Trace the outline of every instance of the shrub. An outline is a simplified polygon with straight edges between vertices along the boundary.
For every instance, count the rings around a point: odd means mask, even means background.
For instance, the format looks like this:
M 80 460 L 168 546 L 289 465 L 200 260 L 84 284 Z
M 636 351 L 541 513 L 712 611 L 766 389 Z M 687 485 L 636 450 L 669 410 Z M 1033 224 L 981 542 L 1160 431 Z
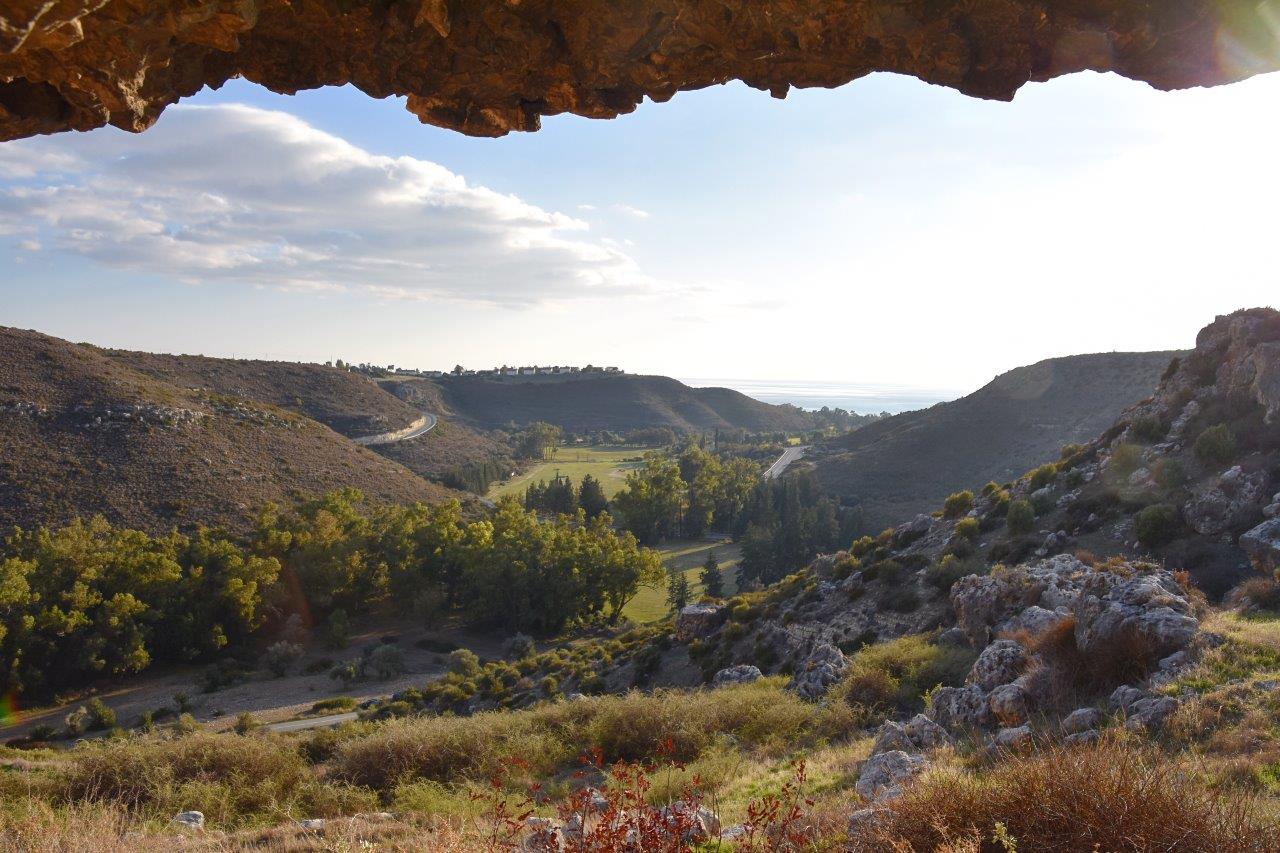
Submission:
M 360 669 L 354 661 L 347 662 L 338 664 L 329 672 L 330 678 L 341 682 L 344 687 L 348 687 L 360 679 L 361 675 Z
M 1120 479 L 1126 479 L 1143 465 L 1144 461 L 1142 448 L 1133 444 L 1123 443 L 1118 445 L 1113 449 L 1108 468 L 1109 473 Z
M 1218 424 L 1204 430 L 1195 441 L 1194 452 L 1201 461 L 1208 463 L 1225 464 L 1233 458 L 1236 452 L 1236 441 L 1229 428 L 1224 424 Z
M 993 481 L 990 481 L 982 488 L 981 493 L 984 497 L 993 495 L 997 492 L 1001 490 L 1001 488 L 999 484 Z
M 916 610 L 920 602 L 919 595 L 914 587 L 900 586 L 887 591 L 882 598 L 882 604 L 888 609 L 895 612 L 906 613 Z
M 1050 485 L 1056 477 L 1058 472 L 1057 466 L 1051 463 L 1047 463 L 1036 468 L 1029 472 L 1029 486 L 1031 490 L 1035 491 Z
M 339 608 L 332 611 L 327 618 L 324 631 L 324 641 L 327 647 L 335 651 L 346 647 L 349 643 L 351 627 L 347 613 L 344 609 Z
M 971 540 L 976 539 L 980 532 L 980 522 L 975 518 L 964 518 L 957 522 L 954 529 L 954 534 L 961 538 Z
M 65 729 L 67 736 L 74 737 L 84 733 L 88 724 L 88 711 L 83 705 L 74 709 L 67 714 L 64 719 Z
M 974 502 L 974 497 L 971 491 L 966 490 L 949 495 L 944 502 L 943 513 L 946 518 L 958 518 L 971 510 Z
M 234 724 L 233 729 L 236 734 L 243 735 L 249 734 L 261 726 L 261 724 L 251 713 L 245 712 L 238 715 Z
M 872 581 L 879 580 L 885 584 L 891 586 L 900 583 L 906 572 L 906 567 L 896 560 L 886 559 L 872 564 L 863 570 L 863 576 L 866 581 Z
M 1022 535 L 1030 532 L 1034 529 L 1036 516 L 1034 508 L 1030 502 L 1024 499 L 1020 499 L 1011 502 L 1006 514 L 1006 519 L 1010 535 Z
M 955 581 L 965 576 L 984 573 L 985 563 L 980 560 L 967 560 L 959 558 L 951 553 L 943 556 L 940 561 L 926 568 L 925 579 L 926 583 L 943 593 L 948 593 Z
M 310 662 L 302 670 L 303 674 L 308 675 L 314 675 L 326 672 L 334 666 L 334 659 L 323 657 Z
M 1159 418 L 1151 415 L 1136 417 L 1130 424 L 1130 432 L 1138 439 L 1147 443 L 1156 443 L 1165 437 L 1168 430 Z
M 925 693 L 939 685 L 956 686 L 962 683 L 977 654 L 969 650 L 932 644 L 922 635 L 909 635 L 882 643 L 863 647 L 852 656 L 844 677 L 837 687 L 847 703 L 870 718 L 895 711 L 910 713 L 923 709 Z
M 509 659 L 518 660 L 536 653 L 536 647 L 533 638 L 523 633 L 518 633 L 507 639 L 503 647 L 503 656 Z
M 1132 627 L 1115 631 L 1105 644 L 1096 644 L 1090 654 L 1086 654 L 1077 646 L 1074 617 L 1069 617 L 1037 635 L 1020 634 L 1016 637 L 1033 655 L 1038 655 L 1044 664 L 1030 674 L 1038 682 L 1032 692 L 1044 697 L 1044 707 L 1067 711 L 1106 695 L 1119 685 L 1136 682 L 1147 675 L 1154 667 L 1158 658 L 1157 649 L 1149 637 Z
M 358 703 L 354 697 L 348 696 L 337 696 L 320 700 L 313 704 L 311 711 L 314 713 L 329 713 L 350 711 L 357 707 Z
M 376 678 L 385 680 L 404 673 L 406 668 L 403 652 L 395 645 L 380 645 L 368 656 L 365 662 L 367 670 Z
M 1157 484 L 1166 491 L 1170 491 L 1180 488 L 1186 484 L 1188 478 L 1185 468 L 1177 458 L 1166 458 L 1159 461 L 1154 468 L 1154 472 Z
M 1234 607 L 1246 607 L 1251 610 L 1258 610 L 1280 612 L 1280 580 L 1275 577 L 1266 577 L 1260 576 L 1245 580 L 1229 593 L 1228 600 Z
M 114 728 L 117 723 L 116 713 L 111 709 L 98 697 L 93 697 L 86 703 L 85 708 L 87 715 L 87 730 L 102 730 Z
M 467 678 L 473 678 L 479 675 L 481 668 L 478 656 L 468 649 L 456 649 L 448 655 L 447 667 L 449 672 L 455 673 Z
M 267 647 L 264 656 L 264 665 L 277 677 L 283 677 L 289 670 L 303 655 L 303 649 L 301 645 L 282 640 Z
M 242 682 L 247 679 L 248 675 L 241 663 L 231 658 L 226 658 L 207 667 L 202 671 L 199 679 L 203 692 L 211 693 Z
M 1134 517 L 1134 530 L 1139 542 L 1148 547 L 1154 547 L 1167 543 L 1177 536 L 1181 526 L 1181 518 L 1177 508 L 1168 504 L 1156 504 L 1140 510 Z
M 948 770 L 926 775 L 911 783 L 854 840 L 854 851 L 911 850 L 1013 850 L 1099 850 L 1139 853 L 1151 850 L 1198 852 L 1270 850 L 1277 826 L 1260 816 L 1246 797 L 1223 798 L 1195 774 L 1184 770 L 1153 749 L 1105 741 L 1080 748 L 1049 748 L 1024 756 L 1008 756 L 982 773 Z M 1010 841 L 1003 845 L 986 843 L 997 826 Z

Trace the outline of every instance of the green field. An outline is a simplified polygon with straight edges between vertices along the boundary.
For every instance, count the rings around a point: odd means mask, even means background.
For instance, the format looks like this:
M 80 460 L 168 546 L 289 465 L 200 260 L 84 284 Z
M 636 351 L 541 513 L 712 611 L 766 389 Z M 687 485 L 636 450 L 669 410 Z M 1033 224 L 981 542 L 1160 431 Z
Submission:
M 657 448 L 632 446 L 612 446 L 606 447 L 558 448 L 554 459 L 538 463 L 525 472 L 509 480 L 495 484 L 491 487 L 487 496 L 492 499 L 511 494 L 522 495 L 530 483 L 541 480 L 549 481 L 558 474 L 568 476 L 576 488 L 585 474 L 590 474 L 601 482 L 607 497 L 611 499 L 623 487 L 626 473 L 641 466 L 643 454 Z
M 700 570 L 710 551 L 715 550 L 721 570 L 725 577 L 725 595 L 736 592 L 735 575 L 741 552 L 737 544 L 731 543 L 694 540 L 670 542 L 657 549 L 663 556 L 664 565 L 684 572 L 691 586 L 694 600 L 702 594 L 703 588 L 699 578 Z M 665 585 L 659 589 L 642 588 L 636 596 L 623 610 L 624 616 L 638 622 L 651 622 L 662 618 L 669 614 L 669 607 L 666 601 L 667 590 Z

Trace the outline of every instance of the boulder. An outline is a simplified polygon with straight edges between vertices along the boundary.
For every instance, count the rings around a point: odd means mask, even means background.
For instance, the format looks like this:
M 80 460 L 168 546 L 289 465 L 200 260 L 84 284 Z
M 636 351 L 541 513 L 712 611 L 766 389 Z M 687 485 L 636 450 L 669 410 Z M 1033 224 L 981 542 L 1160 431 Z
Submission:
M 1083 745 L 1096 743 L 1100 738 L 1100 734 L 1097 730 L 1091 729 L 1087 729 L 1082 731 L 1072 733 L 1064 737 L 1062 741 L 1063 745 L 1074 746 Z
M 952 687 L 942 687 L 935 690 L 930 697 L 929 715 L 935 722 L 948 731 L 960 731 L 986 725 L 991 719 L 986 693 L 974 684 L 962 688 Z
M 681 609 L 675 620 L 675 638 L 683 643 L 693 639 L 705 637 L 715 629 L 725 617 L 725 605 L 702 603 L 688 605 Z
M 1154 570 L 1146 573 L 1127 575 L 1106 571 L 1096 572 L 1085 581 L 1072 609 L 1075 620 L 1075 638 L 1077 647 L 1085 654 L 1107 654 L 1122 650 L 1136 642 L 1143 643 L 1150 654 L 1162 657 L 1187 647 L 1195 635 L 1198 624 L 1191 605 L 1182 589 L 1166 570 Z
M 1015 727 L 1008 727 L 1000 729 L 995 736 L 994 744 L 998 749 L 1011 750 L 1019 750 L 1030 746 L 1033 741 L 1033 735 L 1029 724 Z
M 901 783 L 926 770 L 927 762 L 922 756 L 910 754 L 900 750 L 895 750 L 872 756 L 862 766 L 854 789 L 864 800 L 873 802 L 891 798 L 899 794 Z
M 925 514 L 919 514 L 912 520 L 894 528 L 893 536 L 895 545 L 904 546 L 929 533 L 935 523 L 939 523 L 932 516 Z
M 1013 682 L 1023 672 L 1029 660 L 1025 649 L 1013 640 L 1001 639 L 992 643 L 983 650 L 973 665 L 966 681 L 986 691 Z
M 1001 725 L 1008 727 L 1019 726 L 1027 722 L 1030 706 L 1029 695 L 1022 685 L 1017 683 L 1009 683 L 996 688 L 988 695 L 988 706 L 992 714 Z
M 173 817 L 171 823 L 190 829 L 203 829 L 205 822 L 205 817 L 203 813 L 199 811 L 190 810 L 180 812 Z
M 1270 479 L 1265 470 L 1246 473 L 1241 466 L 1234 466 L 1220 475 L 1216 486 L 1198 493 L 1183 507 L 1183 514 L 1189 526 L 1202 535 L 1216 536 L 1233 529 L 1237 529 L 1256 520 L 1261 512 L 1261 505 L 1265 503 Z
M 1091 707 L 1083 707 L 1074 711 L 1062 720 L 1061 727 L 1064 733 L 1070 735 L 1097 728 L 1101 721 L 1102 715 L 1098 708 Z
M 301 819 L 297 822 L 300 828 L 308 831 L 319 832 L 324 831 L 326 824 L 326 820 L 322 818 Z
M 915 750 L 915 745 L 911 739 L 906 733 L 903 726 L 895 721 L 890 720 L 883 723 L 877 731 L 871 751 L 872 756 L 887 752 L 898 751 L 908 752 Z
M 687 844 L 701 844 L 719 837 L 721 832 L 721 821 L 716 813 L 702 805 L 682 800 L 678 800 L 670 805 L 662 807 L 659 813 L 665 825 L 672 828 L 672 835 L 678 826 L 681 830 L 681 840 Z
M 964 648 L 969 646 L 969 639 L 963 630 L 958 627 L 954 626 L 940 633 L 937 641 L 939 645 Z
M 1024 631 L 1034 636 L 1041 634 L 1059 625 L 1070 618 L 1070 614 L 1044 608 L 1033 604 L 1000 626 L 1000 631 Z
M 1126 711 L 1125 729 L 1136 731 L 1155 732 L 1162 728 L 1167 719 L 1178 708 L 1178 701 L 1172 697 L 1160 695 L 1144 697 L 1132 703 Z
M 788 687 L 801 697 L 814 702 L 824 696 L 828 688 L 843 676 L 847 663 L 844 654 L 833 645 L 825 643 L 817 645 L 796 673 Z
M 953 740 L 943 728 L 924 714 L 918 714 L 902 726 L 905 734 L 918 749 L 925 751 L 952 744 Z
M 1240 537 L 1239 544 L 1257 569 L 1267 572 L 1273 572 L 1280 568 L 1280 518 L 1272 518 L 1251 529 Z
M 759 668 L 753 665 L 741 664 L 719 670 L 712 679 L 712 687 L 718 687 L 730 685 L 751 683 L 761 678 L 763 674 Z

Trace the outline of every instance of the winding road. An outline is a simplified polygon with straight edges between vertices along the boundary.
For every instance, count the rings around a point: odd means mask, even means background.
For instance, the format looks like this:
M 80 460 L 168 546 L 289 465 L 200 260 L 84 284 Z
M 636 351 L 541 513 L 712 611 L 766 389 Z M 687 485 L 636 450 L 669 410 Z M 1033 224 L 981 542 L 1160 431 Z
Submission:
M 399 430 L 351 439 L 357 444 L 364 446 L 383 445 L 412 439 L 427 433 L 437 425 L 438 419 L 436 415 L 424 412 L 422 417 L 408 426 Z
M 264 727 L 268 730 L 279 733 L 285 733 L 302 731 L 325 727 L 333 727 L 349 721 L 355 721 L 358 717 L 358 712 L 345 713 L 293 720 L 269 724 Z
M 809 446 L 805 445 L 787 448 L 775 462 L 765 471 L 763 475 L 765 479 L 775 479 L 783 474 L 788 467 L 794 462 L 800 459 Z

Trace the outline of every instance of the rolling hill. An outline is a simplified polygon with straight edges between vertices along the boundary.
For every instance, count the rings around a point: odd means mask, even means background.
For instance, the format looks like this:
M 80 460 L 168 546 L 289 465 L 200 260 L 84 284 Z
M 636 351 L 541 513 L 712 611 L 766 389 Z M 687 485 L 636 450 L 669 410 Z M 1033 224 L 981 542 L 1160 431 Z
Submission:
M 625 430 L 648 427 L 668 427 L 679 432 L 734 428 L 757 432 L 802 430 L 814 427 L 813 419 L 799 408 L 762 403 L 736 391 L 723 388 L 693 388 L 668 377 L 625 374 L 584 378 L 521 381 L 473 377 L 448 378 L 438 383 L 444 402 L 461 417 L 483 428 L 498 428 L 513 422 L 519 425 L 541 420 L 572 431 Z
M 1176 352 L 1093 354 L 1051 359 L 1003 373 L 978 391 L 957 400 L 886 418 L 812 449 L 808 455 L 823 487 L 847 503 L 860 505 L 869 531 L 939 508 L 948 493 L 992 480 L 1004 483 L 1047 459 L 1056 458 L 1063 444 L 1090 441 L 1110 425 L 1124 408 L 1150 395 Z
M 380 502 L 438 501 L 458 494 L 426 480 L 405 467 L 355 443 L 330 426 L 358 435 L 403 426 L 417 417 L 417 410 L 363 378 L 319 366 L 154 355 L 102 350 L 27 331 L 0 328 L 0 528 L 62 522 L 76 515 L 102 514 L 113 522 L 155 531 L 201 524 L 245 528 L 262 503 L 351 485 Z

